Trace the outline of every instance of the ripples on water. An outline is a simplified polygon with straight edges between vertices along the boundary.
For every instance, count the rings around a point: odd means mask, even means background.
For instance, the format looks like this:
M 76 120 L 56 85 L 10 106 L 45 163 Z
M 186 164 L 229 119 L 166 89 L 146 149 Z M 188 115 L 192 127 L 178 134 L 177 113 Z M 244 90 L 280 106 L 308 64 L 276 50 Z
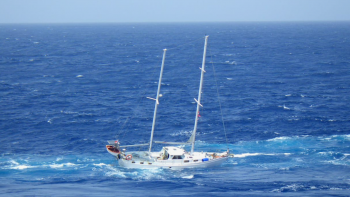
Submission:
M 350 60 L 348 55 L 350 30 L 348 23 L 213 23 L 209 24 L 121 24 L 97 25 L 0 25 L 1 44 L 0 75 L 0 122 L 1 152 L 0 163 L 1 195 L 45 195 L 60 196 L 75 195 L 94 196 L 98 195 L 113 196 L 117 193 L 126 196 L 146 195 L 159 196 L 169 195 L 178 196 L 192 194 L 212 196 L 243 195 L 271 196 L 288 195 L 331 195 L 346 196 L 349 192 L 349 130 L 349 76 Z M 194 99 L 197 95 L 204 34 L 210 35 L 201 113 L 197 140 L 197 150 L 224 150 L 228 148 L 236 155 L 217 169 L 191 169 L 179 171 L 162 169 L 146 170 L 121 169 L 105 149 L 106 140 L 114 139 L 117 134 L 123 144 L 143 143 L 148 142 L 154 103 L 146 98 L 155 96 L 163 47 L 168 49 L 155 136 L 156 140 L 173 141 L 187 141 L 193 126 L 195 111 Z M 227 142 L 223 132 L 212 64 L 214 64 L 227 134 Z

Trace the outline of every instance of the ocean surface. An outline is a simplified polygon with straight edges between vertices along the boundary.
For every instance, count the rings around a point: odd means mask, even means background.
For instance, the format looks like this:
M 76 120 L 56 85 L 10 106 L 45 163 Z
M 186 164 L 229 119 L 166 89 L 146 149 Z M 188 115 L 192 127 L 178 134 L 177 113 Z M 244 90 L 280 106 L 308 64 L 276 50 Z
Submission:
M 350 22 L 328 22 L 306 23 L 238 23 L 136 24 L 22 24 L 0 25 L 0 196 L 187 196 L 191 195 L 208 196 L 350 196 Z M 196 106 L 193 98 L 197 98 L 205 34 L 209 35 L 205 78 L 195 151 L 225 151 L 228 147 L 235 156 L 217 168 L 176 170 L 162 169 L 145 170 L 121 168 L 105 148 L 108 140 L 118 140 L 124 145 L 149 142 L 155 102 L 145 97 L 155 97 L 160 69 L 163 49 L 168 49 L 166 58 L 154 140 L 165 141 L 186 141 L 190 137 L 194 124 Z M 161 145 L 154 145 L 153 151 L 161 150 Z

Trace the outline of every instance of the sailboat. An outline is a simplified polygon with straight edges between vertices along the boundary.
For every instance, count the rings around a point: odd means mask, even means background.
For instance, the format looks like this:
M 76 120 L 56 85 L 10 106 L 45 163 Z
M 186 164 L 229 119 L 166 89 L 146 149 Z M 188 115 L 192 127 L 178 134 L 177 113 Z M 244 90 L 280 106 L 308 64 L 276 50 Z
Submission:
M 153 141 L 153 134 L 154 134 L 157 111 L 159 103 L 161 84 L 166 53 L 167 49 L 163 49 L 163 55 L 159 80 L 156 98 L 147 98 L 155 100 L 155 106 L 151 134 L 149 143 L 143 144 L 127 145 L 121 146 L 119 140 L 112 140 L 107 143 L 106 148 L 109 153 L 116 157 L 120 166 L 127 168 L 169 168 L 173 169 L 194 168 L 202 168 L 218 166 L 225 162 L 228 158 L 233 156 L 228 149 L 224 152 L 217 153 L 217 152 L 194 152 L 196 134 L 200 107 L 202 107 L 201 100 L 203 81 L 205 70 L 206 53 L 207 49 L 208 36 L 205 36 L 205 39 L 203 56 L 199 89 L 198 98 L 193 100 L 196 100 L 197 105 L 194 128 L 190 139 L 186 142 L 173 142 Z M 149 146 L 149 151 L 141 151 L 127 152 L 125 148 L 133 147 L 137 147 L 140 146 Z M 159 152 L 152 152 L 152 147 L 153 143 L 166 144 Z M 191 145 L 191 151 L 187 151 L 182 147 L 185 145 Z

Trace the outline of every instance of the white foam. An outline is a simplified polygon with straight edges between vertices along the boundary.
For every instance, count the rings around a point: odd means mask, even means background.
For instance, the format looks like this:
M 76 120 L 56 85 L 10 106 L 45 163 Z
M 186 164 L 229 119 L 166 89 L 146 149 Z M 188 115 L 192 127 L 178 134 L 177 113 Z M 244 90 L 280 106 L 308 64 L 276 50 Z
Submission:
M 242 154 L 235 154 L 234 157 L 241 158 L 247 157 L 250 156 L 255 156 L 262 155 L 262 153 L 244 153 Z
M 30 168 L 35 168 L 35 166 L 26 165 L 20 164 L 17 162 L 13 160 L 11 160 L 8 162 L 12 165 L 8 167 L 4 167 L 7 169 L 11 169 L 22 170 Z
M 107 167 L 109 171 L 104 174 L 107 176 L 116 176 L 125 178 L 127 177 L 124 172 L 122 172 L 110 166 L 107 166 Z
M 282 141 L 290 139 L 290 137 L 276 137 L 276 138 L 265 140 L 268 141 Z
M 14 160 L 12 160 L 9 161 L 11 164 L 18 165 L 20 164 Z
M 186 179 L 190 179 L 194 178 L 194 175 L 190 175 L 188 176 L 183 176 L 182 178 Z
M 290 153 L 245 153 L 241 154 L 235 154 L 234 157 L 239 158 L 249 157 L 254 156 L 262 156 L 260 155 L 267 156 L 275 156 L 282 155 L 289 156 L 292 154 Z
M 62 157 L 58 157 L 57 159 L 56 157 L 56 161 L 60 161 L 64 159 Z
M 106 166 L 106 164 L 102 163 L 98 163 L 100 164 L 92 164 L 95 166 L 100 166 L 98 167 Z
M 54 168 L 61 168 L 65 165 L 61 164 L 52 164 L 50 165 L 49 166 L 49 167 Z
M 330 152 L 320 152 L 316 154 L 322 155 L 326 155 Z M 332 153 L 331 152 L 331 154 L 332 154 Z
M 78 75 L 75 77 L 79 78 L 83 77 L 83 75 Z
M 21 165 L 17 165 L 19 166 L 13 166 L 8 169 L 15 169 L 22 170 L 30 168 L 35 168 L 35 166 Z
M 76 166 L 78 164 L 70 163 L 66 163 L 63 165 L 70 166 Z
M 289 108 L 284 105 L 283 104 L 283 109 L 288 110 L 290 110 L 290 108 Z
M 289 171 L 290 169 L 290 167 L 282 167 L 280 168 L 279 169 L 279 170 L 284 171 Z
M 190 136 L 192 132 L 193 131 L 188 131 L 180 130 L 182 131 L 178 131 L 169 135 L 173 136 Z
M 59 168 L 68 167 L 72 167 L 77 166 L 77 164 L 71 163 L 64 163 L 62 164 L 52 164 L 48 165 L 49 167 L 54 168 Z

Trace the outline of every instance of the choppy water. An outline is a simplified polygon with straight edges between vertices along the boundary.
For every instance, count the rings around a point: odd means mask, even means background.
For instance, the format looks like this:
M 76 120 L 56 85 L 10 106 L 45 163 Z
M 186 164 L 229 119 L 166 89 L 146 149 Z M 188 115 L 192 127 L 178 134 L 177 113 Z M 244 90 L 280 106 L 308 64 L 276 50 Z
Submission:
M 350 106 L 350 55 L 350 26 L 348 22 L 338 23 L 247 23 L 149 24 L 59 25 L 0 25 L 0 196 L 42 195 L 47 196 L 140 196 L 184 196 L 196 194 L 207 196 L 313 196 L 320 195 L 349 196 L 350 191 Z M 163 47 L 168 49 L 164 72 L 162 91 L 154 140 L 175 141 L 187 141 L 193 127 L 195 112 L 195 103 L 193 98 L 197 97 L 204 38 L 205 33 L 210 35 L 203 95 L 196 146 L 196 150 L 224 151 L 228 148 L 236 155 L 220 167 L 213 169 L 190 169 L 178 171 L 161 169 L 149 170 L 122 169 L 105 149 L 106 141 L 117 138 L 124 144 L 147 143 L 151 128 L 154 102 L 145 97 L 155 97 Z M 214 72 L 219 89 L 226 129 L 226 140 L 220 114 L 220 107 L 217 101 Z M 160 146 L 156 145 L 153 150 L 159 150 Z

